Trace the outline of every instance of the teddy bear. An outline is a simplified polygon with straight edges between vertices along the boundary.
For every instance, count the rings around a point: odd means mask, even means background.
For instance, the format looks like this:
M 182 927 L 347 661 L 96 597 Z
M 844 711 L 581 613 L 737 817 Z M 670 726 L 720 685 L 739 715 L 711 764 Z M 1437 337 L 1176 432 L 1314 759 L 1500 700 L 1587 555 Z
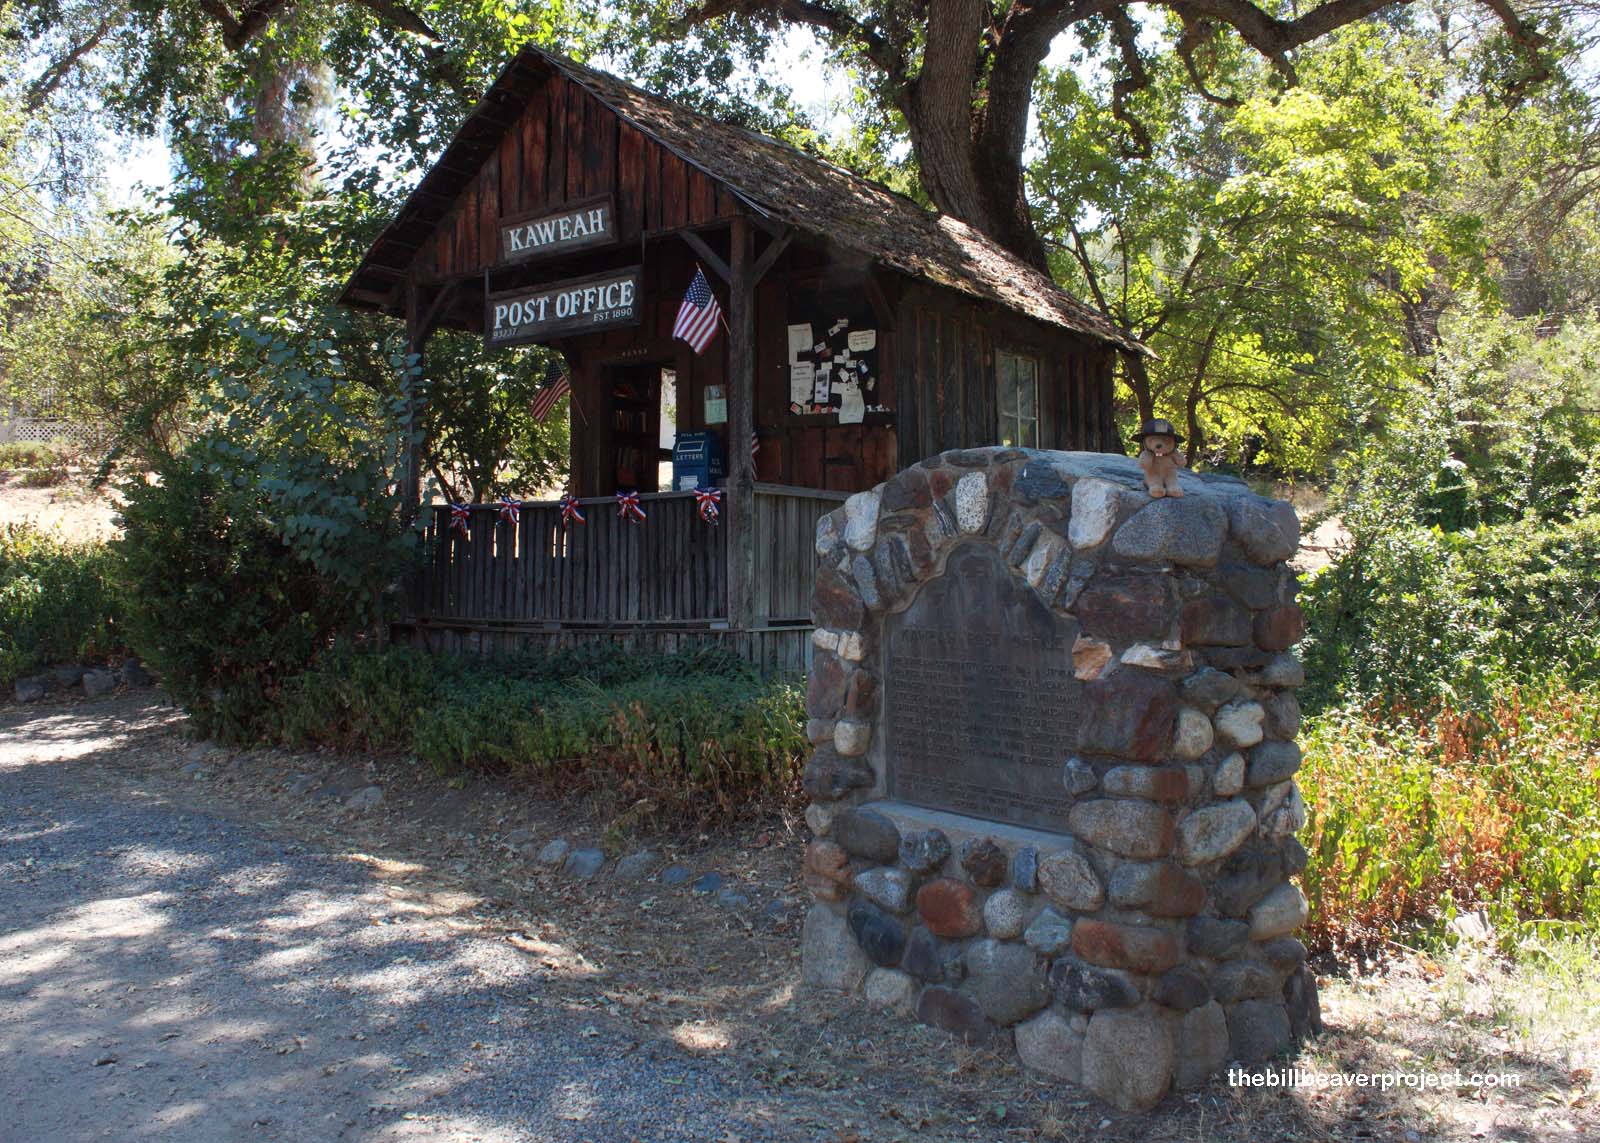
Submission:
M 1177 446 L 1182 440 L 1170 422 L 1164 419 L 1156 418 L 1143 423 L 1138 437 L 1140 448 L 1137 461 L 1144 476 L 1149 495 L 1156 498 L 1167 497 L 1181 497 L 1185 494 L 1179 484 L 1178 474 L 1183 462 L 1177 451 Z

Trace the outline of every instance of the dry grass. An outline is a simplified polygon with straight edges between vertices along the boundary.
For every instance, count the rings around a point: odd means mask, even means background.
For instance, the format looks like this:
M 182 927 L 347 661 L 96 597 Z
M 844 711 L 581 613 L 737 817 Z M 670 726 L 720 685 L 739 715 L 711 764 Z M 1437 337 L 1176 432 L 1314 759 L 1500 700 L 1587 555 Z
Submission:
M 117 509 L 114 494 L 89 488 L 81 474 L 70 477 L 58 486 L 39 488 L 27 487 L 21 473 L 0 474 L 0 527 L 10 524 L 29 523 L 43 530 L 56 532 L 64 539 L 75 542 L 111 540 L 118 532 L 114 519 Z
M 1297 1065 L 1321 1071 L 1513 1070 L 1524 1076 L 1520 1091 L 1430 1093 L 1229 1088 L 1225 1078 L 1141 1116 L 1112 1112 L 1076 1091 L 1023 1073 L 1007 1058 L 967 1049 L 938 1032 L 797 988 L 802 824 L 782 817 L 730 833 L 635 836 L 626 841 L 728 876 L 756 903 L 750 911 L 729 911 L 704 896 L 602 880 L 583 886 L 536 868 L 529 855 L 552 836 L 598 843 L 611 823 L 589 816 L 583 804 L 533 800 L 524 788 L 475 778 L 453 789 L 405 760 L 259 751 L 207 753 L 202 780 L 184 771 L 197 760 L 196 747 L 181 740 L 182 720 L 132 700 L 71 711 L 145 729 L 71 765 L 94 765 L 145 793 L 292 835 L 361 863 L 420 908 L 443 909 L 464 926 L 493 933 L 560 973 L 527 1003 L 589 1020 L 621 1020 L 635 1042 L 667 1045 L 727 1074 L 746 1095 L 742 1111 L 774 1123 L 777 1137 L 844 1143 L 939 1140 L 1143 1141 L 1368 1140 L 1600 1140 L 1593 1073 L 1600 1036 L 1600 968 L 1577 945 L 1528 950 L 1512 964 L 1475 949 L 1439 956 L 1405 951 L 1384 966 L 1322 980 L 1328 1034 L 1302 1054 Z M 377 812 L 357 816 L 314 794 L 291 797 L 282 787 L 292 773 L 313 774 L 333 785 L 384 784 L 387 800 Z M 780 924 L 761 918 L 759 906 L 783 896 L 796 902 Z M 500 842 L 514 829 L 531 830 L 534 844 L 514 854 Z

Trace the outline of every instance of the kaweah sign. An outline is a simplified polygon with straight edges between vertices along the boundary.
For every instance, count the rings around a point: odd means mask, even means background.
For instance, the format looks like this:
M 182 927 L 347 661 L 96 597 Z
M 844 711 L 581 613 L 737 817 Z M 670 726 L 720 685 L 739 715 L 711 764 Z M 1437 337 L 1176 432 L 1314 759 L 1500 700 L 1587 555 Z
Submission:
M 523 289 L 489 294 L 486 298 L 484 326 L 486 346 L 493 348 L 544 341 L 558 335 L 640 324 L 641 316 L 639 293 L 641 266 L 633 266 L 620 270 Z
M 568 205 L 557 211 L 502 219 L 500 226 L 501 262 L 510 263 L 613 243 L 616 239 L 615 214 L 610 195 Z

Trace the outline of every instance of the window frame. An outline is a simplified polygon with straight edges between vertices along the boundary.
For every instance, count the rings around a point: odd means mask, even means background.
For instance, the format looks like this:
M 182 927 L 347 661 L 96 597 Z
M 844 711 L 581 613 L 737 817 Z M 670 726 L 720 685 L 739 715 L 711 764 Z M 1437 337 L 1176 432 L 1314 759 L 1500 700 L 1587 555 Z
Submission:
M 1040 437 L 1040 386 L 1041 356 L 1020 348 L 1006 348 L 995 351 L 997 443 L 1009 447 L 1038 448 Z M 1025 362 L 1031 369 L 1031 415 L 1024 417 L 1020 398 L 1023 391 L 1016 365 Z M 1031 435 L 1024 436 L 1024 425 L 1031 429 Z M 1007 439 L 1008 429 L 1014 433 L 1014 439 Z M 1007 364 L 1012 366 L 1008 377 Z M 1008 412 L 1008 396 L 1011 406 Z

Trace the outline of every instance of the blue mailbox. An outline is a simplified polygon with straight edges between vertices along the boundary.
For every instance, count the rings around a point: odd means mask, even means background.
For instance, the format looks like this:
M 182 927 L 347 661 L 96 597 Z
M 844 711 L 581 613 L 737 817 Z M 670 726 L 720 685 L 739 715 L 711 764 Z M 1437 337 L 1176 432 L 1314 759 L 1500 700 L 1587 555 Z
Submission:
M 673 471 L 673 489 L 679 491 L 721 485 L 725 474 L 722 440 L 719 433 L 709 430 L 679 431 L 675 436 L 672 455 Z

